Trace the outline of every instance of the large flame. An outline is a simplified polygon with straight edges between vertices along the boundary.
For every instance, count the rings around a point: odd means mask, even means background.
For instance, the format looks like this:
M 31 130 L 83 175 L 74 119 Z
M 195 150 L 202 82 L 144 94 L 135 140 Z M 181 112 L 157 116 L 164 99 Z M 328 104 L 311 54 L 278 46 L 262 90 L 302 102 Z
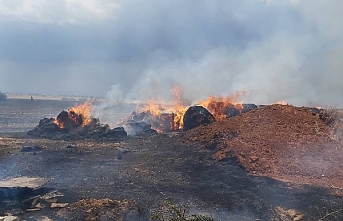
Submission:
M 91 116 L 91 112 L 92 106 L 90 102 L 86 102 L 82 104 L 77 106 L 72 107 L 67 110 L 68 115 L 68 119 L 69 119 L 77 124 L 79 124 L 83 127 L 91 123 L 92 119 Z M 65 122 L 59 119 L 55 119 L 54 122 L 56 124 L 61 128 L 65 128 Z M 80 118 L 81 116 L 81 120 L 80 122 Z
M 202 100 L 196 104 L 202 106 L 209 110 L 217 120 L 219 119 L 223 119 L 227 117 L 226 112 L 228 107 L 232 107 L 241 110 L 243 109 L 243 105 L 241 101 L 240 102 L 241 97 L 246 93 L 243 91 L 239 91 L 234 94 L 230 95 L 226 97 L 219 96 L 215 96 L 213 95 L 206 99 Z
M 83 117 L 83 121 L 81 126 L 85 126 L 91 123 L 91 112 L 92 106 L 90 102 L 86 102 L 82 104 L 74 107 L 69 108 L 68 110 L 69 114 L 71 112 L 73 112 L 82 116 Z
M 152 125 L 153 129 L 158 130 L 156 131 L 162 132 L 164 127 L 168 126 L 169 131 L 175 131 L 179 130 L 183 128 L 183 116 L 189 106 L 185 106 L 181 99 L 181 90 L 176 86 L 172 89 L 173 95 L 173 102 L 168 104 L 167 102 L 159 101 L 149 100 L 147 104 L 137 109 L 137 112 L 142 113 L 149 113 L 153 121 L 160 122 L 160 125 Z M 167 123 L 169 125 L 163 125 Z
M 160 101 L 149 100 L 147 104 L 137 109 L 137 113 L 148 113 L 148 124 L 151 124 L 152 128 L 160 132 L 166 131 L 166 129 L 169 131 L 174 131 L 181 130 L 184 125 L 183 119 L 185 113 L 189 107 L 184 104 L 181 97 L 181 90 L 176 86 L 172 89 L 173 95 L 173 102 L 168 104 L 168 103 Z M 228 106 L 242 111 L 243 107 L 242 102 L 240 102 L 241 97 L 243 96 L 245 92 L 241 91 L 226 97 L 221 97 L 211 96 L 208 98 L 197 103 L 197 105 L 201 105 L 207 109 L 213 114 L 216 119 L 222 119 L 227 118 L 227 112 Z M 149 120 L 153 120 L 152 124 Z

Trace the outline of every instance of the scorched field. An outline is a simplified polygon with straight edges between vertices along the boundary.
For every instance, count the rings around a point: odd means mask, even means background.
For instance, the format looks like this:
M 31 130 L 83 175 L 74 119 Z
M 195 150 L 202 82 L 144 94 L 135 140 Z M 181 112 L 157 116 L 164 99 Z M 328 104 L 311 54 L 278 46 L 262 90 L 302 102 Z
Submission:
M 74 102 L 7 100 L 1 102 L 0 122 L 2 131 L 0 139 L 0 216 L 15 216 L 22 220 L 229 220 L 255 221 L 260 220 L 343 220 L 343 152 L 341 126 L 342 120 L 340 111 L 332 108 L 297 107 L 286 104 L 257 105 L 236 103 L 229 99 L 212 97 L 189 107 L 174 101 L 172 109 L 151 103 L 129 111 L 116 125 L 103 124 L 101 120 L 83 112 L 91 103 L 74 106 Z

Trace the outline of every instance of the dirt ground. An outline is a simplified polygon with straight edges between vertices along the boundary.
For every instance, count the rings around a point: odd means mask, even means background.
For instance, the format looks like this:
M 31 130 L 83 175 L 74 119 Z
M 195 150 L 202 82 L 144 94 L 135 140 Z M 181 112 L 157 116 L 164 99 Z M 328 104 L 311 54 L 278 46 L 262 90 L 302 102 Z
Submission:
M 196 128 L 188 133 L 182 135 L 186 141 L 197 142 L 204 145 L 209 148 L 215 148 L 215 153 L 211 156 L 214 160 L 219 161 L 229 157 L 236 156 L 243 167 L 252 174 L 268 176 L 279 180 L 305 184 L 314 184 L 323 186 L 343 188 L 343 168 L 342 133 L 342 119 L 337 115 L 337 120 L 328 126 L 320 117 L 320 115 L 313 112 L 312 108 L 296 107 L 289 105 L 270 105 L 263 108 L 252 110 L 254 111 L 226 120 L 222 121 L 203 127 Z
M 19 197 L 0 200 L 0 216 L 10 213 L 26 220 L 42 220 L 46 217 L 55 220 L 149 220 L 150 215 L 167 201 L 177 205 L 187 205 L 189 214 L 203 214 L 218 220 L 343 220 L 343 170 L 342 166 L 343 152 L 339 127 L 340 120 L 329 126 L 309 108 L 300 108 L 284 105 L 271 105 L 222 121 L 196 128 L 191 131 L 130 138 L 117 142 L 101 140 L 63 141 L 30 138 L 22 134 L 1 136 L 0 179 L 21 176 L 50 178 L 50 182 L 38 190 L 34 190 Z M 47 200 L 42 196 L 57 190 L 61 195 Z M 63 208 L 51 208 L 52 202 L 64 204 Z M 35 207 L 36 211 L 26 211 Z

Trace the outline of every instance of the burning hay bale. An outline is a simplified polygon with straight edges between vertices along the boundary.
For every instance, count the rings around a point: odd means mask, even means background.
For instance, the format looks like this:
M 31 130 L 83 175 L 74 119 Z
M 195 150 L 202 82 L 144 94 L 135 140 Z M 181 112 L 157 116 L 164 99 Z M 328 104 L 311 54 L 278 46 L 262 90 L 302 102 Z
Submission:
M 254 104 L 242 104 L 242 108 L 241 113 L 245 113 L 257 108 L 258 108 L 258 106 Z
M 183 103 L 180 90 L 177 87 L 173 89 L 174 98 L 172 102 L 155 101 L 151 100 L 141 107 L 138 108 L 120 124 L 129 130 L 129 134 L 134 135 L 138 134 L 141 135 L 145 134 L 146 135 L 154 134 L 154 130 L 160 133 L 165 133 L 184 130 L 188 130 L 199 126 L 205 124 L 211 123 L 215 121 L 236 116 L 242 113 L 248 112 L 259 107 L 254 104 L 243 104 L 238 101 L 241 94 L 236 94 L 232 96 L 224 97 L 217 97 L 213 96 L 199 102 L 194 106 L 188 106 Z
M 92 123 L 88 125 L 84 126 L 77 125 L 71 123 L 69 127 L 60 127 L 56 123 L 54 118 L 45 118 L 39 121 L 39 125 L 34 128 L 26 133 L 30 136 L 52 139 L 75 140 L 85 138 L 100 139 L 98 138 L 115 139 L 119 139 L 123 138 L 127 136 L 127 134 L 123 127 L 119 127 L 111 129 L 107 124 L 103 125 L 100 124 L 98 119 L 92 119 Z
M 225 97 L 221 97 L 211 96 L 208 98 L 197 103 L 199 104 L 196 104 L 204 107 L 212 113 L 213 115 L 217 120 L 222 119 L 234 117 L 242 113 L 245 113 L 257 108 L 258 108 L 258 106 L 254 104 L 243 104 L 243 103 L 239 101 L 240 96 L 242 96 L 242 94 L 238 93 Z
M 56 118 L 46 118 L 42 119 L 36 127 L 26 133 L 30 136 L 52 139 L 75 140 L 85 138 L 97 139 L 101 138 L 108 139 L 121 139 L 127 136 L 127 134 L 123 127 L 119 127 L 111 129 L 107 124 L 101 125 L 99 119 L 93 118 L 90 116 L 90 112 L 89 107 L 84 104 L 76 107 L 71 108 L 67 111 L 62 111 Z
M 137 108 L 131 115 L 119 125 L 123 125 L 130 130 L 129 134 L 136 134 L 136 132 L 149 135 L 152 129 L 159 133 L 179 131 L 184 130 L 188 130 L 201 125 L 211 123 L 217 120 L 233 117 L 251 110 L 258 107 L 254 104 L 242 104 L 239 100 L 241 93 L 237 93 L 231 96 L 225 97 L 221 97 L 211 96 L 205 100 L 199 101 L 195 106 L 191 106 L 186 105 L 181 98 L 181 92 L 178 87 L 173 87 L 173 101 L 169 102 L 157 101 L 151 100 L 141 107 Z
M 230 106 L 226 108 L 226 118 L 229 118 L 234 117 L 240 114 L 241 112 L 239 109 L 231 106 Z
M 187 108 L 183 107 L 180 111 L 175 108 L 153 107 L 152 109 L 150 105 L 142 110 L 135 111 L 120 125 L 124 125 L 130 135 L 149 135 L 159 133 L 165 133 L 184 130 L 185 131 L 202 125 L 211 123 L 219 119 L 231 118 L 240 114 L 248 112 L 258 107 L 254 104 L 228 104 L 220 102 L 214 102 L 209 105 L 210 110 L 201 105 L 197 105 L 188 107 Z
M 126 123 L 126 127 L 129 128 L 131 132 L 135 132 L 132 134 L 138 134 L 136 133 L 145 134 L 153 134 L 156 132 L 168 132 L 175 131 L 179 130 L 179 123 L 175 122 L 174 123 L 175 118 L 175 114 L 173 113 L 163 113 L 155 114 L 149 110 L 145 112 L 133 112 L 128 119 Z
M 73 111 L 62 111 L 57 117 L 57 118 L 55 121 L 55 122 L 59 127 L 64 128 L 71 128 L 80 127 L 85 121 L 82 114 L 79 114 Z
M 208 124 L 214 122 L 215 122 L 215 117 L 205 108 L 201 106 L 190 106 L 184 115 L 183 119 L 184 125 L 183 130 L 186 131 L 192 129 L 201 125 Z

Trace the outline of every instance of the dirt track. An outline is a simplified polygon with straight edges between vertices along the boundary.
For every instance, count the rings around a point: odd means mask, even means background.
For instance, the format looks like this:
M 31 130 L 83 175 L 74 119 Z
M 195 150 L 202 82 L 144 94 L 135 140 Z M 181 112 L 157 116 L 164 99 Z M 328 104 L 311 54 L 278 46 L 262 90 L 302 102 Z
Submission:
M 343 220 L 343 199 L 341 168 L 342 150 L 339 141 L 329 137 L 331 128 L 326 125 L 306 108 L 296 108 L 289 106 L 271 106 L 264 109 L 259 109 L 228 120 L 197 128 L 191 131 L 140 138 L 129 138 L 121 142 L 91 141 L 59 141 L 18 137 L 2 137 L 1 145 L 6 148 L 0 162 L 0 178 L 19 176 L 48 177 L 52 178 L 42 191 L 58 190 L 65 195 L 57 200 L 62 203 L 71 203 L 67 208 L 61 209 L 44 208 L 36 212 L 19 214 L 18 209 L 25 210 L 27 206 L 19 203 L 10 205 L 5 199 L 1 201 L 2 212 L 17 211 L 18 215 L 27 220 L 36 220 L 41 216 L 47 216 L 55 220 L 83 220 L 89 216 L 83 203 L 71 204 L 79 200 L 92 198 L 99 199 L 109 198 L 115 200 L 134 200 L 136 206 L 130 207 L 131 213 L 120 213 L 123 220 L 147 220 L 152 210 L 159 207 L 165 200 L 178 204 L 189 205 L 192 214 L 204 213 L 218 220 L 293 220 L 289 211 L 297 213 L 302 220 Z M 93 214 L 91 218 L 100 220 L 106 216 L 108 220 L 119 220 L 118 213 L 113 214 L 113 204 L 101 204 L 103 215 Z M 39 146 L 41 150 L 30 152 L 22 152 L 22 147 Z M 307 183 L 312 185 L 301 185 Z

